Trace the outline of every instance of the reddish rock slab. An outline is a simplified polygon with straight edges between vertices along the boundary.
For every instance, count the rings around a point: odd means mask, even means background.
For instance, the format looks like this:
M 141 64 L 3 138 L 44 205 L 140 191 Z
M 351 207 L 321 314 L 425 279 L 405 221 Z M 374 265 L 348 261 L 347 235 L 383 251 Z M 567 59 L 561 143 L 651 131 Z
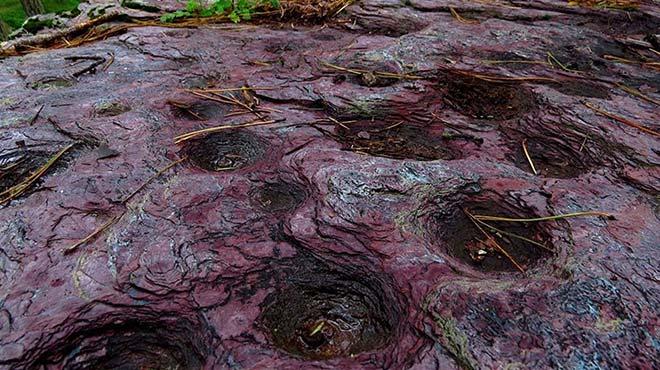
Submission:
M 196 28 L 142 27 L 77 48 L 42 51 L 0 60 L 0 192 L 11 188 L 69 144 L 77 144 L 23 195 L 0 208 L 0 367 L 10 369 L 172 368 L 237 369 L 478 369 L 503 368 L 650 369 L 658 367 L 658 276 L 660 147 L 658 137 L 597 113 L 590 106 L 658 131 L 659 80 L 649 39 L 659 25 L 657 4 L 643 3 L 638 11 L 598 10 L 571 7 L 560 1 L 490 2 L 366 0 L 351 6 L 327 24 L 210 25 Z M 234 97 L 273 124 L 222 130 L 175 145 L 175 137 L 199 129 L 254 121 L 258 117 L 238 106 L 192 94 L 189 89 L 232 88 L 250 86 L 253 93 L 234 92 Z M 526 272 L 522 272 L 493 245 L 467 213 L 518 218 L 540 217 L 584 211 L 603 211 L 615 217 L 580 217 L 534 223 L 493 222 L 494 236 Z M 96 236 L 67 254 L 66 249 L 103 227 Z M 84 69 L 100 57 L 106 62 L 91 72 Z M 535 165 L 534 175 L 522 145 Z

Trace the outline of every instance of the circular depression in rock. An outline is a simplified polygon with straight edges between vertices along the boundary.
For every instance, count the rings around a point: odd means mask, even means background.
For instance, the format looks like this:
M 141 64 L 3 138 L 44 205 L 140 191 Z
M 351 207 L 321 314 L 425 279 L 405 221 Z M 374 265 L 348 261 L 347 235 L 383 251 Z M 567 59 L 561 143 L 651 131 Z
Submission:
M 251 165 L 261 158 L 265 152 L 266 143 L 256 135 L 247 131 L 237 130 L 231 131 L 214 133 L 199 139 L 190 141 L 185 144 L 182 151 L 186 158 L 197 167 L 210 171 L 225 171 L 238 169 Z
M 205 363 L 208 350 L 204 335 L 197 326 L 184 319 L 171 318 L 166 320 L 144 319 L 134 319 L 87 328 L 71 335 L 61 343 L 57 343 L 54 349 L 55 354 L 48 354 L 37 363 L 41 365 L 56 365 L 60 368 L 70 370 L 92 369 L 97 370 L 113 369 L 132 370 L 157 369 L 200 369 Z
M 298 277 L 287 286 L 267 297 L 265 306 L 260 317 L 260 323 L 266 330 L 275 346 L 295 356 L 317 360 L 351 356 L 381 348 L 390 342 L 394 333 L 399 314 L 397 303 L 388 298 L 374 280 L 337 273 L 317 271 L 304 277 Z
M 0 200 L 12 198 L 10 189 L 21 184 L 29 183 L 29 178 L 37 172 L 45 168 L 45 172 L 21 194 L 26 195 L 34 191 L 36 187 L 42 183 L 47 176 L 67 168 L 72 160 L 78 156 L 85 149 L 95 148 L 96 143 L 77 143 L 67 149 L 52 163 L 48 165 L 49 161 L 54 159 L 58 152 L 54 150 L 50 151 L 34 149 L 23 144 L 17 148 L 3 151 L 0 155 Z
M 539 217 L 516 205 L 510 205 L 502 199 L 484 198 L 471 199 L 454 207 L 437 218 L 433 227 L 438 229 L 437 234 L 443 247 L 443 252 L 464 264 L 483 272 L 516 272 L 537 267 L 553 257 L 556 253 L 548 229 L 543 225 L 533 222 L 510 222 L 479 219 L 479 216 L 491 216 L 520 219 Z
M 280 181 L 281 182 L 270 183 L 263 185 L 252 192 L 252 199 L 258 206 L 268 212 L 274 213 L 278 213 L 295 210 L 306 198 L 305 190 L 300 186 L 298 184 Z
M 546 139 L 530 139 L 525 141 L 527 152 L 532 161 L 534 168 L 539 176 L 554 178 L 575 178 L 590 171 L 595 166 L 594 162 L 588 153 L 567 143 L 548 138 Z M 516 167 L 532 173 L 531 165 L 524 152 L 522 145 L 514 145 L 513 161 Z
M 201 101 L 189 103 L 170 100 L 168 101 L 173 113 L 176 117 L 202 121 L 213 119 L 222 119 L 229 110 L 227 106 L 219 103 L 207 101 Z
M 344 149 L 352 151 L 365 153 L 375 156 L 397 159 L 410 159 L 422 161 L 428 161 L 441 159 L 448 160 L 461 158 L 461 145 L 465 144 L 466 139 L 446 136 L 430 132 L 427 128 L 404 122 L 397 122 L 388 124 L 367 121 L 353 123 L 337 126 L 335 139 L 344 145 Z
M 559 83 L 551 84 L 551 87 L 562 93 L 568 95 L 604 99 L 609 99 L 610 97 L 609 89 L 603 86 L 596 84 L 583 81 L 567 80 L 569 81 L 562 81 Z
M 44 151 L 35 151 L 18 149 L 10 151 L 4 154 L 0 155 L 0 194 L 6 191 L 10 188 L 18 184 L 46 163 L 52 154 Z M 2 195 L 0 198 L 4 198 Z
M 517 118 L 532 110 L 535 106 L 535 100 L 530 89 L 520 85 L 511 83 L 494 82 L 479 78 L 450 73 L 445 75 L 445 80 L 441 83 L 447 87 L 447 101 L 457 110 L 467 116 L 480 119 L 499 120 L 505 120 Z

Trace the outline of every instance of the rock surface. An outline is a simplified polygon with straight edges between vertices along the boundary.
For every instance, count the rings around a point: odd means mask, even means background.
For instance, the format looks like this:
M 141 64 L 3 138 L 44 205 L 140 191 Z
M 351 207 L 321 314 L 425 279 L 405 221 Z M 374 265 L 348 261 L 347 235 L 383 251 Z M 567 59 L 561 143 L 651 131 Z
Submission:
M 112 37 L 75 48 L 44 51 L 0 60 L 0 193 L 16 185 L 66 145 L 76 144 L 23 195 L 0 208 L 0 367 L 9 369 L 58 368 L 353 369 L 516 369 L 521 368 L 646 369 L 659 368 L 658 301 L 660 227 L 658 198 L 660 151 L 658 136 L 658 58 L 644 38 L 659 29 L 658 7 L 644 3 L 638 11 L 598 10 L 571 7 L 560 1 L 495 1 L 491 2 L 366 0 L 349 7 L 327 24 L 208 25 L 196 28 L 137 27 Z M 497 236 L 525 273 L 495 250 L 465 213 L 519 218 L 587 211 L 609 212 L 617 218 L 581 217 L 534 223 L 493 223 L 507 234 Z M 273 124 L 220 131 L 175 145 L 174 137 L 199 129 L 253 121 L 258 117 L 238 106 L 195 95 L 185 89 L 233 88 L 251 86 L 252 93 L 233 92 L 236 99 Z M 598 113 L 589 107 L 641 124 L 646 132 Z M 68 254 L 65 249 L 100 231 Z M 532 173 L 523 144 L 539 174 Z

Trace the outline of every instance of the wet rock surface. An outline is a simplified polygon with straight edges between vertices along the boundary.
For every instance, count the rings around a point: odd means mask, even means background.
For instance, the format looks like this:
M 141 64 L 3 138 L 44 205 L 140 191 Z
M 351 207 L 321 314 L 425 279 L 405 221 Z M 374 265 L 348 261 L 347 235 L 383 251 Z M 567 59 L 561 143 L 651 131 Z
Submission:
M 20 195 L 0 208 L 0 367 L 9 369 L 176 368 L 183 369 L 344 368 L 348 369 L 569 368 L 653 369 L 658 367 L 659 182 L 658 99 L 657 57 L 642 40 L 657 31 L 659 11 L 652 3 L 642 3 L 638 11 L 598 10 L 571 7 L 560 1 L 511 2 L 407 1 L 366 0 L 350 6 L 327 24 L 208 25 L 195 28 L 138 27 L 80 47 L 45 51 L 0 59 L 0 193 L 16 186 L 69 144 L 79 143 Z M 471 215 L 530 218 L 589 210 L 608 212 L 616 217 L 580 217 L 533 223 L 476 222 Z M 219 130 L 175 144 L 175 137 L 192 131 L 271 119 L 274 123 Z M 646 132 L 598 113 L 592 107 L 641 124 Z M 253 90 L 213 91 L 246 86 Z M 490 239 L 507 251 L 518 268 Z

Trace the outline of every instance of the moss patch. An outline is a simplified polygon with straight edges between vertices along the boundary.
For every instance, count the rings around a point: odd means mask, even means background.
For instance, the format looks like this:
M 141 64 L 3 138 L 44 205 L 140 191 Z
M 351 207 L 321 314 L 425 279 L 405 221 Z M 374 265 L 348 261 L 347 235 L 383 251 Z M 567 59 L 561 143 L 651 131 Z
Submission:
M 458 328 L 456 320 L 452 318 L 445 318 L 440 316 L 436 316 L 436 322 L 442 333 L 442 339 L 444 347 L 451 353 L 463 368 L 471 370 L 475 370 L 480 368 L 469 350 L 469 342 L 467 336 Z

